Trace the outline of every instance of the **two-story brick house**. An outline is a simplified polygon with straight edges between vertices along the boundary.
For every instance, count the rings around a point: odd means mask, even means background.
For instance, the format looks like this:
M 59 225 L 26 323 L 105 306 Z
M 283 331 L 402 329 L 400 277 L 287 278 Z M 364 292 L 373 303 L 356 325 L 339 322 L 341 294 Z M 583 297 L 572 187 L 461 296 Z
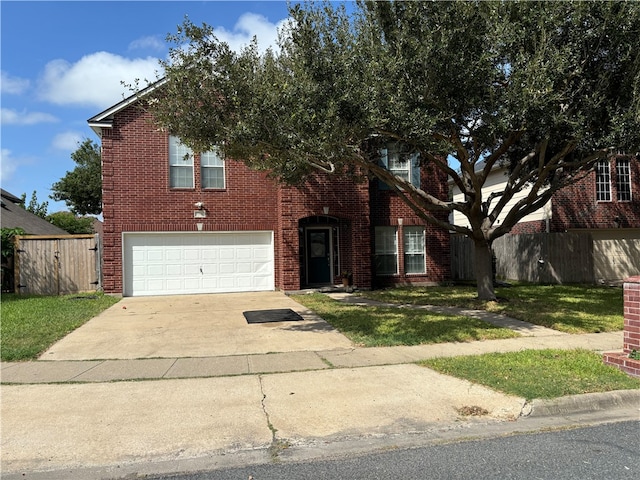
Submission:
M 251 170 L 243 162 L 223 157 L 215 151 L 195 155 L 175 137 L 156 127 L 149 113 L 138 107 L 140 98 L 132 96 L 89 119 L 89 124 L 102 141 L 103 235 L 103 283 L 105 292 L 124 296 L 274 290 L 290 291 L 339 283 L 342 272 L 349 272 L 355 286 L 362 288 L 398 283 L 433 283 L 445 280 L 449 277 L 449 241 L 447 232 L 424 224 L 394 193 L 379 186 L 377 181 L 356 181 L 352 178 L 319 173 L 302 185 L 294 187 L 279 184 L 262 172 Z M 386 154 L 390 168 L 420 184 L 423 189 L 446 198 L 446 178 L 411 168 L 412 158 L 400 156 L 391 145 Z
M 578 233 L 587 233 L 593 238 L 594 277 L 600 281 L 620 281 L 626 277 L 640 273 L 640 163 L 637 158 L 624 155 L 620 155 L 598 162 L 594 170 L 576 183 L 554 193 L 550 201 L 541 209 L 525 217 L 511 230 L 510 234 L 569 232 Z M 506 180 L 504 168 L 498 167 L 491 172 L 483 190 L 485 198 L 492 193 L 503 190 Z M 497 221 L 501 222 L 510 206 L 528 194 L 529 190 L 525 188 L 513 198 Z M 455 222 L 466 222 L 464 218 L 457 214 L 453 217 Z M 461 193 L 453 186 L 454 201 Z

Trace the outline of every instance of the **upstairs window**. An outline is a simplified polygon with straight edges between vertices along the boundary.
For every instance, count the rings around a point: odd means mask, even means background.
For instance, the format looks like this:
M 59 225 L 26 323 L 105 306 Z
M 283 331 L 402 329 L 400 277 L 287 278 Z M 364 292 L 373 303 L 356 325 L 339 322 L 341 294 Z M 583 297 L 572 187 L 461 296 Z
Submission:
M 597 162 L 595 170 L 596 172 L 596 201 L 611 201 L 611 191 L 610 170 L 610 166 L 608 160 L 602 160 Z
M 192 151 L 185 145 L 181 143 L 178 137 L 169 136 L 169 165 L 170 169 L 169 180 L 169 184 L 171 188 L 194 188 L 194 156 Z
M 380 163 L 392 173 L 410 183 L 417 188 L 420 188 L 420 171 L 419 154 L 414 152 L 410 152 L 403 149 L 400 143 L 395 142 L 387 145 L 387 147 L 380 150 Z M 390 187 L 382 182 L 380 182 L 380 189 L 390 189 Z
M 619 201 L 631 201 L 631 185 L 630 162 L 629 158 L 618 158 L 616 161 L 616 177 L 617 199 Z
M 202 153 L 200 157 L 201 167 L 201 180 L 203 189 L 225 189 L 225 181 L 224 160 L 219 151 L 217 150 Z

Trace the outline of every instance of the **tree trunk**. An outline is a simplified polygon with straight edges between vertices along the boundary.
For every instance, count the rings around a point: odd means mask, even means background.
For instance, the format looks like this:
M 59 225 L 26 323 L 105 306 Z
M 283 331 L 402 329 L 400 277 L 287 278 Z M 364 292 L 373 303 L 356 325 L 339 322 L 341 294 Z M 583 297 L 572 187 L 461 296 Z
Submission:
M 494 289 L 493 266 L 491 245 L 484 240 L 474 240 L 475 250 L 475 274 L 477 282 L 477 286 L 478 298 L 481 300 L 496 300 L 496 297 Z

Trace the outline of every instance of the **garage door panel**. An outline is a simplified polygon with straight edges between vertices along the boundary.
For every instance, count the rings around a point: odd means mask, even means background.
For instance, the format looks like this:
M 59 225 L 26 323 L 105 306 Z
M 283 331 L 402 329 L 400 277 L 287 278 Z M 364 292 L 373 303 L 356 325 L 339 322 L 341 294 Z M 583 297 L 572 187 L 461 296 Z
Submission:
M 223 289 L 233 290 L 235 287 L 235 281 L 233 277 L 225 276 L 221 276 L 219 279 L 219 287 Z
M 219 272 L 218 264 L 214 263 L 208 263 L 210 264 L 203 263 L 202 268 L 202 272 L 205 276 L 216 275 L 221 272 Z
M 249 274 L 253 273 L 253 264 L 250 262 L 239 262 L 236 264 L 237 268 L 236 272 L 239 274 Z
M 154 261 L 161 262 L 165 260 L 164 255 L 162 250 L 156 249 L 150 249 L 143 254 L 143 258 L 144 258 L 148 261 Z
M 232 274 L 236 272 L 236 264 L 234 263 L 220 263 L 219 266 L 219 273 L 224 275 L 227 274 Z
M 222 260 L 231 260 L 235 259 L 235 249 L 227 247 L 221 247 L 219 251 L 219 258 Z
M 218 251 L 210 248 L 205 247 L 202 251 L 202 258 L 205 263 L 209 261 L 213 261 L 218 259 Z
M 267 260 L 271 257 L 271 253 L 269 249 L 265 248 L 255 248 L 253 251 L 253 258 L 256 259 L 263 260 Z
M 176 264 L 167 264 L 166 267 L 166 273 L 169 275 L 180 275 L 184 272 L 183 271 L 182 265 Z
M 243 232 L 227 233 L 221 232 L 193 233 L 127 233 L 123 234 L 124 295 L 149 295 L 274 290 L 274 264 L 273 233 L 268 232 Z

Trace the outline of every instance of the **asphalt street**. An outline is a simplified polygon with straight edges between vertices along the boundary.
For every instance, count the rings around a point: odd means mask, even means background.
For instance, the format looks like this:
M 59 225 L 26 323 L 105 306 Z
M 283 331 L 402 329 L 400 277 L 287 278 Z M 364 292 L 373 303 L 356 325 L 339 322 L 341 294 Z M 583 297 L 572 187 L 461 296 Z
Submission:
M 503 437 L 407 449 L 398 449 L 336 459 L 289 463 L 274 463 L 246 467 L 214 470 L 192 474 L 144 477 L 148 480 L 271 480 L 298 479 L 331 480 L 359 479 L 368 480 L 427 479 L 431 480 L 466 479 L 480 480 L 509 479 L 574 480 L 597 479 L 620 480 L 640 477 L 640 422 L 630 421 L 581 428 L 529 434 L 516 434 Z

